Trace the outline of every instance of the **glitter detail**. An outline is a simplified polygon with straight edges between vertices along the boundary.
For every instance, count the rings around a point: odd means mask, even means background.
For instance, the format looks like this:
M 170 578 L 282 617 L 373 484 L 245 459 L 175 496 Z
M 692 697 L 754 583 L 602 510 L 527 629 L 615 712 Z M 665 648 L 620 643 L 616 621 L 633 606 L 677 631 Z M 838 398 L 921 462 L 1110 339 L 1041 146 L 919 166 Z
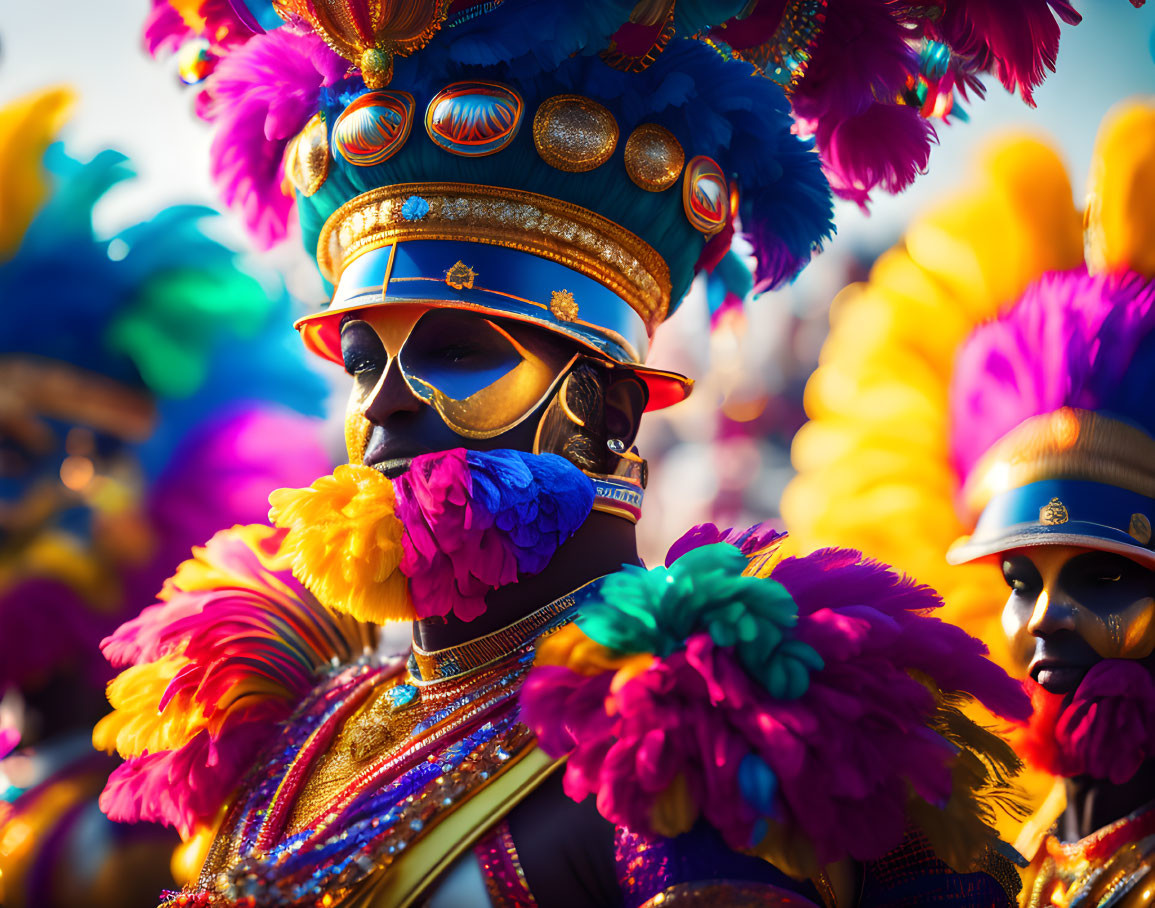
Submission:
M 729 49 L 733 56 L 757 66 L 764 74 L 789 92 L 794 90 L 805 75 L 826 21 L 827 0 L 788 0 L 782 13 L 779 25 L 769 42 L 742 50 Z
M 676 182 L 684 166 L 685 156 L 682 146 L 670 131 L 656 124 L 649 123 L 638 126 L 627 139 L 624 150 L 624 162 L 627 173 L 632 181 L 643 190 L 657 192 L 667 189 Z
M 579 607 L 598 592 L 602 583 L 600 578 L 574 591 L 548 603 L 506 627 L 455 646 L 433 651 L 426 651 L 413 644 L 408 671 L 421 682 L 440 681 L 462 676 L 485 667 L 534 641 L 549 636 L 572 621 Z
M 1151 873 L 1155 866 L 1155 806 L 1150 804 L 1076 842 L 1064 843 L 1049 835 L 1029 868 L 1023 872 L 1023 908 L 1051 908 L 1055 905 L 1086 905 L 1149 904 L 1140 894 L 1151 883 Z M 1135 902 L 1126 900 L 1128 895 L 1139 896 Z
M 350 200 L 327 219 L 318 239 L 317 261 L 323 275 L 335 285 L 348 262 L 367 251 L 407 240 L 457 240 L 513 248 L 549 259 L 596 280 L 621 297 L 642 318 L 651 334 L 668 313 L 671 291 L 669 269 L 659 253 L 633 233 L 594 212 L 566 202 L 522 190 L 457 183 L 412 183 L 381 187 Z M 430 211 L 421 221 L 406 221 L 401 212 L 405 199 L 417 193 L 430 204 Z
M 328 131 L 323 113 L 315 113 L 305 126 L 289 144 L 285 153 L 285 178 L 294 189 L 306 197 L 312 196 L 323 184 L 327 178 L 330 160 L 328 138 Z
M 529 887 L 507 822 L 503 819 L 490 833 L 475 846 L 474 851 L 479 863 L 493 908 L 534 908 L 538 904 Z
M 610 111 L 601 104 L 579 95 L 557 95 L 542 102 L 535 115 L 533 123 L 533 134 L 535 146 L 542 159 L 551 166 L 567 172 L 589 172 L 608 161 L 616 147 L 619 135 L 618 125 Z
M 561 321 L 574 321 L 578 318 L 579 307 L 572 293 L 568 290 L 552 291 L 550 305 L 550 312 Z
M 413 195 L 406 199 L 401 208 L 401 215 L 407 221 L 417 221 L 422 219 L 428 214 L 430 207 L 426 200 L 417 195 Z
M 712 880 L 697 882 L 676 884 L 643 903 L 639 908 L 658 908 L 662 906 L 677 906 L 687 908 L 714 908 L 718 906 L 758 906 L 762 908 L 818 908 L 813 901 L 769 884 L 726 880 Z

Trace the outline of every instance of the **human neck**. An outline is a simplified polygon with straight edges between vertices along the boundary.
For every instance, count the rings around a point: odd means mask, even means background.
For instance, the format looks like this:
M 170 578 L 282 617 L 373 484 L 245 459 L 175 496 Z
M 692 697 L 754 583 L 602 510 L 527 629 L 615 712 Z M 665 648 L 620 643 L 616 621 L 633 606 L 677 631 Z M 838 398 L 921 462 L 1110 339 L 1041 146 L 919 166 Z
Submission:
M 619 570 L 623 564 L 638 564 L 635 526 L 625 519 L 595 511 L 568 541 L 559 548 L 545 570 L 535 575 L 522 576 L 517 582 L 492 591 L 486 596 L 486 612 L 473 621 L 464 622 L 454 616 L 426 618 L 413 622 L 413 642 L 423 650 L 432 651 L 456 645 L 503 628 L 540 607 L 602 576 Z
M 1058 823 L 1059 839 L 1069 842 L 1077 841 L 1155 801 L 1155 759 L 1150 759 L 1142 764 L 1134 776 L 1126 783 L 1118 784 L 1084 775 L 1066 780 L 1067 806 Z

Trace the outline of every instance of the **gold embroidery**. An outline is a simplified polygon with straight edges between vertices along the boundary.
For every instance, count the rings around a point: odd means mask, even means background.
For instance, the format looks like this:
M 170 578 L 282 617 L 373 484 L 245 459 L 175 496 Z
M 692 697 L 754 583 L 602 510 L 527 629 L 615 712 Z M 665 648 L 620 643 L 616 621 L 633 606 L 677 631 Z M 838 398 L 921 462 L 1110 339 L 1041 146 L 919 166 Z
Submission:
M 454 183 L 413 184 L 394 184 L 366 192 L 346 203 L 328 218 L 319 236 L 316 261 L 324 276 L 335 284 L 348 263 L 364 252 L 399 242 L 415 240 L 453 240 L 495 245 L 535 254 L 597 280 L 628 303 L 652 331 L 665 318 L 670 304 L 671 284 L 668 267 L 659 253 L 635 234 L 588 209 L 534 193 L 506 188 Z M 408 221 L 401 215 L 404 201 L 418 194 L 430 204 L 430 211 L 419 221 Z
M 1068 522 L 1069 518 L 1069 514 L 1063 503 L 1057 497 L 1051 499 L 1048 503 L 1039 510 L 1039 522 L 1044 525 L 1060 525 Z
M 458 290 L 467 289 L 473 289 L 477 274 L 460 260 L 448 270 L 445 278 L 446 284 Z
M 552 291 L 550 306 L 551 313 L 562 321 L 575 321 L 578 316 L 578 306 L 572 293 L 568 290 Z

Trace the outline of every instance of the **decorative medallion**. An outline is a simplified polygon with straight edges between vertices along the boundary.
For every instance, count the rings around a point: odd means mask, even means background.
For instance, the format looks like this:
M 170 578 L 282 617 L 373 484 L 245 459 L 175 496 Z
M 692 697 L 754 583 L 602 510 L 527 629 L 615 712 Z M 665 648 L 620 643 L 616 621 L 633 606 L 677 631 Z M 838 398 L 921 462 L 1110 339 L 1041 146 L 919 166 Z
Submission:
M 1145 514 L 1135 513 L 1131 517 L 1128 533 L 1142 545 L 1146 545 L 1151 541 L 1152 535 L 1152 527 L 1150 521 Z
M 446 273 L 445 279 L 447 284 L 457 290 L 468 289 L 472 289 L 477 275 L 472 269 L 459 260 L 456 264 L 451 267 Z
M 293 138 L 286 149 L 284 163 L 285 177 L 293 187 L 305 197 L 312 196 L 324 183 L 328 174 L 329 156 L 328 130 L 322 113 L 315 113 L 297 136 Z
M 608 109 L 593 100 L 577 95 L 558 95 L 545 100 L 537 110 L 533 123 L 533 137 L 538 153 L 548 165 L 567 172 L 584 172 L 591 171 L 607 161 L 613 153 L 619 137 L 618 124 Z
M 369 92 L 354 99 L 338 117 L 333 127 L 332 144 L 345 160 L 356 166 L 372 166 L 388 160 L 403 146 L 408 137 L 413 122 L 414 108 L 414 97 L 407 92 L 383 90 Z
M 552 314 L 561 321 L 571 322 L 577 319 L 579 309 L 573 294 L 567 290 L 554 290 L 552 294 L 549 308 Z
M 1056 497 L 1050 500 L 1047 505 L 1043 506 L 1039 512 L 1039 523 L 1045 525 L 1060 525 L 1068 522 L 1069 518 L 1069 514 L 1064 504 Z
M 683 203 L 687 218 L 695 228 L 710 237 L 723 229 L 729 218 L 729 190 L 726 178 L 717 162 L 706 156 L 693 157 L 686 167 L 683 183 Z
M 285 21 L 302 20 L 332 48 L 359 68 L 369 89 L 383 89 L 392 79 L 394 56 L 407 56 L 423 48 L 440 28 L 448 12 L 449 0 L 272 0 L 272 5 Z
M 430 139 L 441 148 L 455 154 L 471 157 L 488 155 L 501 150 L 511 143 L 517 134 L 523 117 L 524 105 L 521 96 L 510 87 L 490 82 L 472 81 L 451 84 L 436 94 L 425 109 L 425 127 Z
M 674 184 L 681 173 L 685 158 L 683 148 L 671 132 L 660 125 L 649 123 L 638 126 L 627 139 L 624 149 L 624 161 L 626 170 L 632 181 L 643 190 L 654 192 L 663 191 Z

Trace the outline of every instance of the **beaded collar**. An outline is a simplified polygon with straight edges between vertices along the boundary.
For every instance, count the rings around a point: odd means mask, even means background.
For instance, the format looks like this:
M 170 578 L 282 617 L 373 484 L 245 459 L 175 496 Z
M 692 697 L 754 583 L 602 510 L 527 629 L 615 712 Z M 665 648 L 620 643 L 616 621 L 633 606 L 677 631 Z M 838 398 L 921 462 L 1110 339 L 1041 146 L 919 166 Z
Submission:
M 458 678 L 493 664 L 516 653 L 528 644 L 553 633 L 573 620 L 580 606 L 597 592 L 605 577 L 600 577 L 552 601 L 505 627 L 480 637 L 444 649 L 425 651 L 413 643 L 408 665 L 412 683 L 419 685 Z

